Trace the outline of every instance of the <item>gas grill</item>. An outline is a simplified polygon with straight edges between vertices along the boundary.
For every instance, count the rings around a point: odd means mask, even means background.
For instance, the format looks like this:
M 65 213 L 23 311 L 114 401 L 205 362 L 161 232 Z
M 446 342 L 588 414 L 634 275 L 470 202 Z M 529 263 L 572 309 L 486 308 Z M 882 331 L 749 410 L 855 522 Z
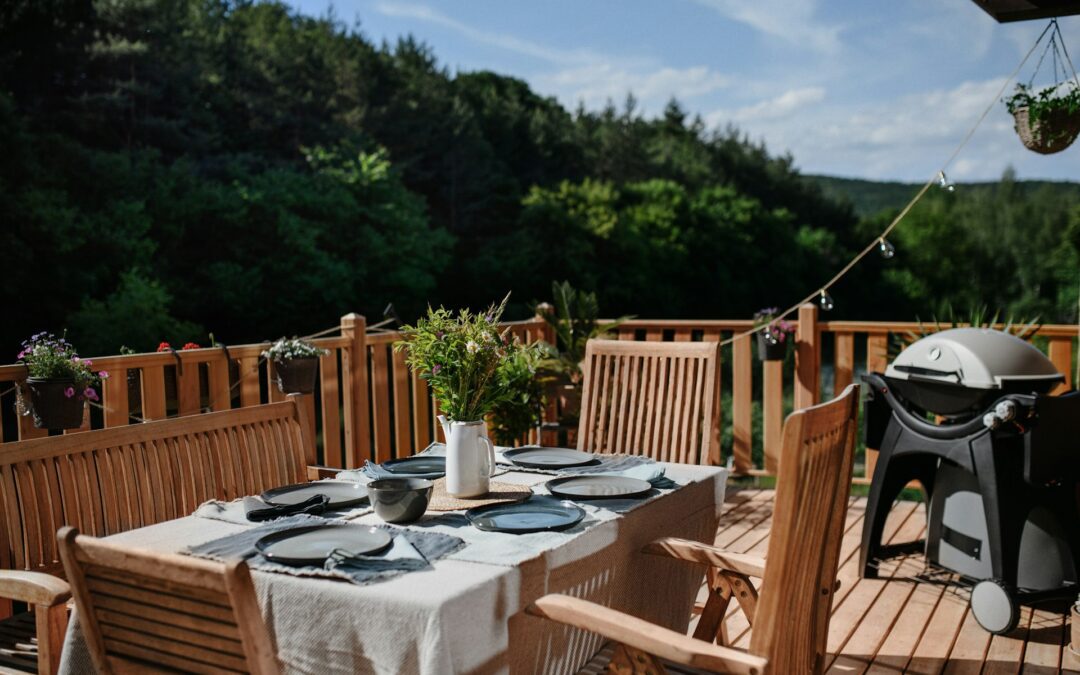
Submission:
M 1080 519 L 1077 502 L 1080 473 L 1080 392 L 1051 396 L 1049 392 L 1065 379 L 1038 349 L 1013 335 L 989 329 L 961 328 L 939 332 L 910 344 L 884 372 L 864 375 L 868 397 L 865 404 L 866 445 L 879 451 L 865 514 L 860 560 L 863 577 L 876 577 L 880 560 L 912 551 L 911 545 L 883 546 L 881 541 L 885 520 L 894 501 L 909 482 L 919 481 L 927 495 L 927 537 L 922 544 L 928 561 L 973 583 L 970 606 L 978 622 L 991 633 L 1007 633 L 1017 625 L 1019 603 L 1033 603 L 1076 594 L 1080 551 Z

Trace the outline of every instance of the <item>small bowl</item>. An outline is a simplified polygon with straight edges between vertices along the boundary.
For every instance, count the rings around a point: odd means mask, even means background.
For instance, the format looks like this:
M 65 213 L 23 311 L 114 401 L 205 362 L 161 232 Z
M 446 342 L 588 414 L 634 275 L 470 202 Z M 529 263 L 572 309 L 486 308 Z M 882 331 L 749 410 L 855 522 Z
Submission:
M 416 521 L 426 512 L 433 489 L 433 484 L 431 480 L 415 478 L 389 478 L 371 481 L 367 485 L 370 500 L 377 515 L 386 522 L 395 523 L 404 523 Z

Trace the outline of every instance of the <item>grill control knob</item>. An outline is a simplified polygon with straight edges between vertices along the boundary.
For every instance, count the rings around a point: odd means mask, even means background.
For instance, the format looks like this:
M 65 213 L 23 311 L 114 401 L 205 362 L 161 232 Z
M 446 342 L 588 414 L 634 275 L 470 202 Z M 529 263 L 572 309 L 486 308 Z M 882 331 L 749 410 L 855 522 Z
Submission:
M 1001 424 L 1002 420 L 994 413 L 986 413 L 983 417 L 983 423 L 986 428 L 993 430 L 998 428 Z
M 1016 418 L 1017 412 L 1017 404 L 1011 400 L 1005 400 L 998 403 L 995 408 L 995 415 L 1003 422 L 1007 422 Z

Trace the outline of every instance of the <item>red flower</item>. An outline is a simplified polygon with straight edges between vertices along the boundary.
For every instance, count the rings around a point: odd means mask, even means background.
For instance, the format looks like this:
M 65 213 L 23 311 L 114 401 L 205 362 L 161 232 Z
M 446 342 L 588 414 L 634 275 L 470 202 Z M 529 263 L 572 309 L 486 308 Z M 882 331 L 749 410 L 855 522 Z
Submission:
M 162 341 L 158 346 L 156 352 L 165 352 L 170 350 L 171 346 L 168 342 Z
M 184 350 L 197 349 L 201 349 L 200 345 L 193 342 L 188 342 L 180 349 Z

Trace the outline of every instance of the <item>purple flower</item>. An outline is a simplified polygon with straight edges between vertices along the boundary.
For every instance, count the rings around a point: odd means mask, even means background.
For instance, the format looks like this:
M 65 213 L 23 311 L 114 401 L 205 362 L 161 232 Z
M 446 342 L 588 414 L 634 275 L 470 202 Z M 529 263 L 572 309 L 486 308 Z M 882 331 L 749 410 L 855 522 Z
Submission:
M 17 357 L 17 359 L 23 359 L 28 351 L 24 350 L 20 351 Z
M 493 323 L 494 321 L 494 314 L 489 312 L 485 317 L 485 320 L 489 323 Z
M 432 367 L 431 371 L 432 375 L 438 375 L 442 368 L 441 364 L 436 364 Z
M 440 330 L 436 332 L 436 337 L 437 339 L 441 339 L 445 336 L 445 332 Z
M 87 387 L 83 393 L 86 398 L 92 401 L 98 401 L 98 395 L 96 391 L 91 387 Z
M 105 380 L 109 378 L 109 373 L 106 371 L 98 371 L 98 376 L 101 380 Z
M 75 395 L 75 391 L 73 387 L 68 387 L 64 390 L 64 394 L 66 398 L 71 398 Z

